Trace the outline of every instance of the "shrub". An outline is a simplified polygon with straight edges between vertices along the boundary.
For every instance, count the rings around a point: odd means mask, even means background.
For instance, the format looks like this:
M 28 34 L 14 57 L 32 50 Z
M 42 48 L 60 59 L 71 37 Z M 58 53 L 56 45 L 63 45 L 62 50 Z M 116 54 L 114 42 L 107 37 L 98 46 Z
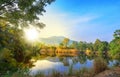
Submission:
M 107 64 L 107 62 L 102 58 L 99 57 L 95 59 L 93 65 L 94 73 L 97 74 L 107 69 L 108 69 Z

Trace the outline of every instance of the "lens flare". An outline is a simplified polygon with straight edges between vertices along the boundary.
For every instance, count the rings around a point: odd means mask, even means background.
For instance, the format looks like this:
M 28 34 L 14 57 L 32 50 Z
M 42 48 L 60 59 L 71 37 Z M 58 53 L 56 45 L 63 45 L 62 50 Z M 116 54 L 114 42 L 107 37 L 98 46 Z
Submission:
M 27 28 L 29 29 L 24 29 L 26 39 L 30 41 L 33 41 L 37 40 L 39 36 L 39 31 L 38 33 L 37 29 L 33 28 Z

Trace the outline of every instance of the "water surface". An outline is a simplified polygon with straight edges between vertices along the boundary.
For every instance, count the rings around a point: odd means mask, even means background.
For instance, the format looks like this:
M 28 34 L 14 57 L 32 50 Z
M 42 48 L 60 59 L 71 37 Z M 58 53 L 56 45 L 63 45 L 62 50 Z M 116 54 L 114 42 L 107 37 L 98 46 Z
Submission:
M 69 70 L 72 65 L 74 71 L 79 70 L 83 68 L 92 68 L 93 66 L 93 61 L 95 60 L 91 59 L 93 60 L 88 59 L 85 57 L 47 57 L 41 60 L 37 60 L 34 64 L 35 66 L 30 69 L 30 74 L 32 74 L 33 75 L 39 73 L 37 72 L 42 72 L 46 74 L 46 75 L 52 73 L 54 70 L 59 72 L 62 73 L 68 73 Z M 113 66 L 115 62 L 116 61 L 109 61 L 108 66 Z

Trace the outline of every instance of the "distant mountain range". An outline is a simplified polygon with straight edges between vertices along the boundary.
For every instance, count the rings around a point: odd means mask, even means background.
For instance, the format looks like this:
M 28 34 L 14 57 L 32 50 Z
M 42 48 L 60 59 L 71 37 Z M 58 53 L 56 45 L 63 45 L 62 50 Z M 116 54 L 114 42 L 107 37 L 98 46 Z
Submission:
M 63 38 L 67 38 L 63 36 L 51 36 L 53 37 L 44 38 L 40 38 L 39 42 L 40 41 L 42 43 L 44 43 L 48 45 L 50 44 L 51 45 L 58 45 L 65 39 Z M 74 42 L 72 41 L 74 40 L 70 40 L 70 43 Z

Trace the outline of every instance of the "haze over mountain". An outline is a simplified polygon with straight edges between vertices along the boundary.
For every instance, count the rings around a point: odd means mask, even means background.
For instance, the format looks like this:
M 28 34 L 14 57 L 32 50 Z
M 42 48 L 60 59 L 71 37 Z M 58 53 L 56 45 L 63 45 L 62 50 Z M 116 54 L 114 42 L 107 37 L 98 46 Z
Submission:
M 67 38 L 63 36 L 50 36 L 52 37 L 44 38 L 40 38 L 39 42 L 40 41 L 42 43 L 44 43 L 50 45 L 58 45 L 65 39 L 63 38 Z M 70 43 L 72 43 L 74 41 L 70 39 Z

